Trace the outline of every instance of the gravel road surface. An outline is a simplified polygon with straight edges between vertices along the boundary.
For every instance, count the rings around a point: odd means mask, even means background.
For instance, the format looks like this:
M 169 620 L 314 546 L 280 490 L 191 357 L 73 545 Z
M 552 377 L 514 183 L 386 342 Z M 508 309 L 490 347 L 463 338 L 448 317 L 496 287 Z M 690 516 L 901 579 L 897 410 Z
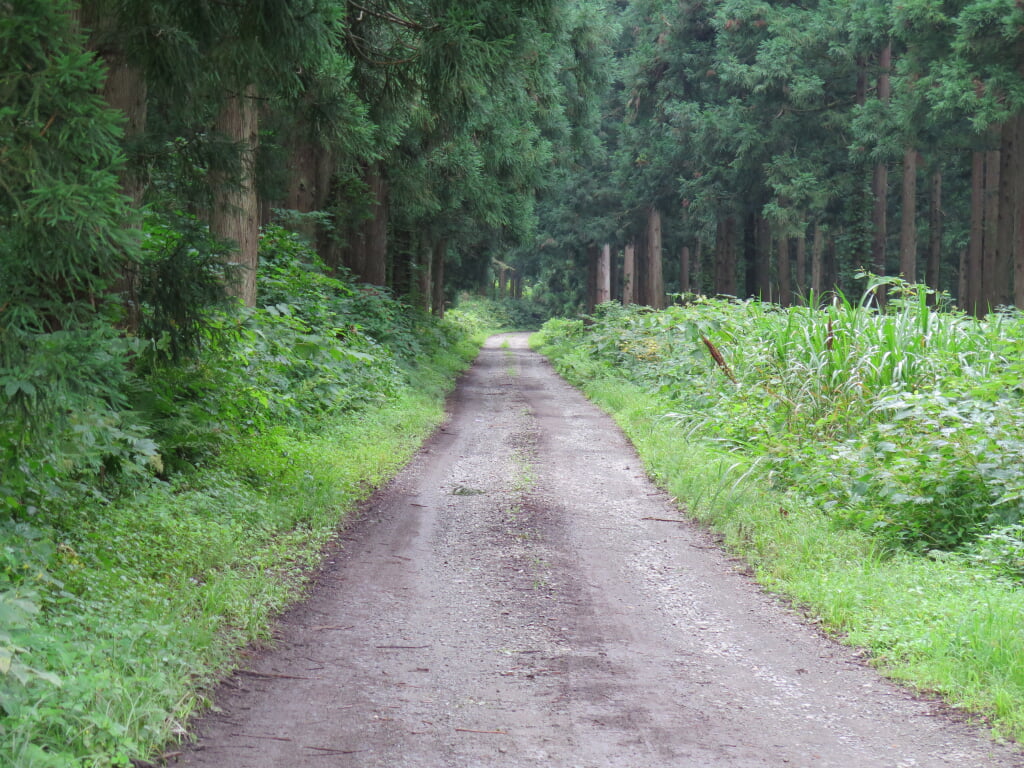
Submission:
M 937 703 L 916 699 L 863 666 L 854 650 L 832 643 L 773 596 L 765 595 L 705 531 L 679 518 L 679 511 L 646 479 L 638 458 L 613 422 L 554 374 L 547 362 L 527 348 L 525 334 L 507 334 L 491 339 L 453 397 L 450 420 L 400 476 L 368 506 L 323 570 L 310 600 L 281 619 L 277 648 L 257 655 L 217 692 L 218 709 L 196 724 L 197 739 L 178 764 L 216 768 L 380 767 L 723 768 L 908 768 L 1024 766 L 1020 751 L 990 742 L 983 731 L 949 716 Z

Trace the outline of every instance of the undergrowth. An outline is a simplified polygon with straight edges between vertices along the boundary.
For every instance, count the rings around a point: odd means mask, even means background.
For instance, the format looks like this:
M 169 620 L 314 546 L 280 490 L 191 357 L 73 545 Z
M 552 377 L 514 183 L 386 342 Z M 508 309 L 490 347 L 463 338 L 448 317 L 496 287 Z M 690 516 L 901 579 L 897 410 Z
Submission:
M 557 320 L 547 323 L 538 339 L 559 370 L 615 416 L 639 449 L 651 474 L 695 516 L 722 532 L 729 547 L 747 557 L 762 581 L 811 611 L 844 640 L 865 647 L 885 673 L 989 718 L 1002 736 L 1024 737 L 1024 674 L 1016 660 L 1024 656 L 1021 522 L 1022 454 L 1020 364 L 1021 317 L 1007 313 L 980 322 L 945 307 L 929 308 L 922 288 L 896 284 L 896 300 L 883 315 L 873 308 L 873 283 L 860 302 L 839 297 L 822 308 L 782 308 L 753 302 L 700 301 L 660 312 L 605 304 L 591 321 Z
M 157 318 L 149 342 L 136 341 L 117 396 L 87 412 L 88 429 L 52 431 L 33 443 L 5 443 L 18 461 L 4 466 L 0 529 L 0 765 L 21 768 L 102 768 L 150 758 L 169 739 L 182 734 L 188 717 L 206 704 L 206 690 L 237 661 L 240 648 L 266 639 L 271 619 L 297 597 L 346 513 L 400 468 L 443 417 L 444 396 L 489 329 L 466 312 L 462 322 L 434 320 L 376 289 L 326 275 L 301 240 L 272 228 L 262 242 L 261 307 L 241 314 L 215 303 L 196 311 L 186 323 Z M 154 247 L 179 249 L 181 236 L 157 227 Z M 203 266 L 177 265 L 187 276 Z

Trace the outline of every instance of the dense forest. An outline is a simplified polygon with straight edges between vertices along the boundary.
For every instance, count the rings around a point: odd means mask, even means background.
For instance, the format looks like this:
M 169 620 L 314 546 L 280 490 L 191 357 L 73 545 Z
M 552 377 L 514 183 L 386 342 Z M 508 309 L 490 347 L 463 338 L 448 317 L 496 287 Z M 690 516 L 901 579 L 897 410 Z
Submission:
M 915 551 L 970 544 L 995 495 L 1019 508 L 1019 373 L 1012 346 L 1024 297 L 1024 9 L 1019 0 L 704 0 L 0 0 L 0 710 L 0 761 L 27 766 L 125 764 L 171 735 L 202 683 L 294 593 L 273 594 L 257 616 L 244 613 L 249 594 L 210 607 L 210 595 L 241 574 L 291 571 L 274 542 L 301 528 L 314 550 L 332 531 L 338 509 L 381 478 L 376 472 L 335 477 L 335 457 L 314 472 L 299 466 L 310 449 L 360 455 L 337 436 L 343 416 L 371 431 L 350 439 L 374 444 L 377 408 L 409 407 L 382 431 L 413 444 L 432 423 L 414 392 L 439 393 L 469 355 L 466 338 L 489 327 L 597 311 L 589 331 L 565 325 L 563 335 L 657 389 L 682 376 L 663 354 L 687 338 L 687 352 L 760 390 L 769 362 L 742 369 L 722 358 L 707 328 L 730 328 L 735 351 L 779 332 L 772 315 L 681 316 L 611 309 L 610 300 L 659 309 L 715 296 L 828 310 L 808 320 L 808 344 L 832 372 L 841 327 L 879 329 L 878 357 L 865 364 L 893 375 L 870 392 L 860 374 L 848 376 L 851 413 L 878 415 L 873 396 L 897 380 L 913 395 L 954 369 L 943 385 L 965 396 L 980 368 L 970 366 L 960 328 L 986 316 L 1006 323 L 983 331 L 987 382 L 970 430 L 1002 430 L 970 456 L 999 448 L 995 469 L 969 488 L 971 508 L 937 535 L 916 517 L 890 538 Z M 854 441 L 830 416 L 777 389 L 769 391 L 772 423 Z M 939 324 L 948 324 L 950 358 L 908 378 L 889 368 Z M 324 496 L 264 509 L 270 476 Z M 210 634 L 202 662 L 159 642 L 202 630 Z M 811 461 L 821 492 L 840 496 L 860 481 L 860 463 L 845 486 Z M 899 495 L 910 519 L 928 505 L 897 481 L 875 491 Z M 131 674 L 67 675 L 130 657 Z M 167 607 L 167 584 L 198 588 L 183 604 Z M 963 450 L 934 445 L 956 479 Z M 199 623 L 173 633 L 158 619 L 169 612 Z M 888 438 L 884 420 L 871 439 L 914 451 L 919 443 Z M 949 408 L 915 402 L 942 431 Z M 745 388 L 720 393 L 722 409 L 737 413 Z M 741 420 L 724 439 L 760 445 Z M 100 718 L 94 697 L 105 688 L 114 713 Z M 212 547 L 208 538 L 217 514 L 227 545 Z M 807 480 L 808 468 L 783 462 L 788 480 Z M 274 563 L 236 565 L 246 548 Z M 476 313 L 471 295 L 505 301 Z M 287 512 L 308 503 L 316 522 Z M 133 713 L 140 699 L 156 701 L 151 713 Z M 864 529 L 880 521 L 858 507 Z M 228 495 L 246 502 L 225 512 Z M 870 448 L 847 442 L 849 456 Z
M 951 293 L 964 308 L 979 315 L 998 306 L 1024 303 L 1022 247 L 1020 165 L 1022 9 L 1014 2 L 690 2 L 645 1 L 619 5 L 613 55 L 596 150 L 561 174 L 557 190 L 541 205 L 542 245 L 576 253 L 575 269 L 590 264 L 592 302 L 613 294 L 660 307 L 666 291 L 757 296 L 785 304 L 838 287 L 850 293 L 858 270 L 897 276 Z M 621 273 L 599 248 L 606 243 L 623 252 Z M 536 247 L 524 263 L 544 264 L 543 249 Z

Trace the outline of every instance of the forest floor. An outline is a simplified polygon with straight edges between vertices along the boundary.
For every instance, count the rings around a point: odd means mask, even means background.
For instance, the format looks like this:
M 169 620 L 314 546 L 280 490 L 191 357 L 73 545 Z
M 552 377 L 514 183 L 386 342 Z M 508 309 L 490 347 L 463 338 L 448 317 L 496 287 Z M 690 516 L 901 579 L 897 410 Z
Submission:
M 309 600 L 280 619 L 273 648 L 256 652 L 215 694 L 216 709 L 195 724 L 195 739 L 178 764 L 221 768 L 333 766 L 445 768 L 545 766 L 554 768 L 957 767 L 1024 766 L 1019 749 L 992 742 L 984 731 L 933 700 L 919 698 L 881 678 L 854 649 L 840 645 L 779 599 L 764 592 L 706 530 L 682 518 L 677 506 L 648 480 L 638 458 L 613 421 L 560 379 L 542 357 L 528 350 L 525 333 L 492 337 L 451 399 L 449 420 L 396 480 L 377 494 L 330 552 Z

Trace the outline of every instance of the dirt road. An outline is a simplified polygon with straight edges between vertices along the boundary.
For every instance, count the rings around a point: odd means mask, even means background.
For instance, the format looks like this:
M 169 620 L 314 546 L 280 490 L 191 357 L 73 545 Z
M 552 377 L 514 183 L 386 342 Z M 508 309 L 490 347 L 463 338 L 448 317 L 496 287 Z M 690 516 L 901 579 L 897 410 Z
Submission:
M 219 692 L 220 712 L 200 722 L 198 743 L 179 762 L 212 768 L 329 766 L 446 768 L 547 766 L 555 768 L 738 768 L 800 766 L 856 768 L 1024 766 L 1020 752 L 988 742 L 983 733 L 935 712 L 936 704 L 916 700 L 859 663 L 853 651 L 831 643 L 751 582 L 705 533 L 689 523 L 662 522 L 679 514 L 645 477 L 637 458 L 612 421 L 554 375 L 547 363 L 526 348 L 525 335 L 492 338 L 454 397 L 451 421 L 346 534 L 344 549 L 331 559 L 310 602 L 283 618 L 278 649 L 260 656 Z

